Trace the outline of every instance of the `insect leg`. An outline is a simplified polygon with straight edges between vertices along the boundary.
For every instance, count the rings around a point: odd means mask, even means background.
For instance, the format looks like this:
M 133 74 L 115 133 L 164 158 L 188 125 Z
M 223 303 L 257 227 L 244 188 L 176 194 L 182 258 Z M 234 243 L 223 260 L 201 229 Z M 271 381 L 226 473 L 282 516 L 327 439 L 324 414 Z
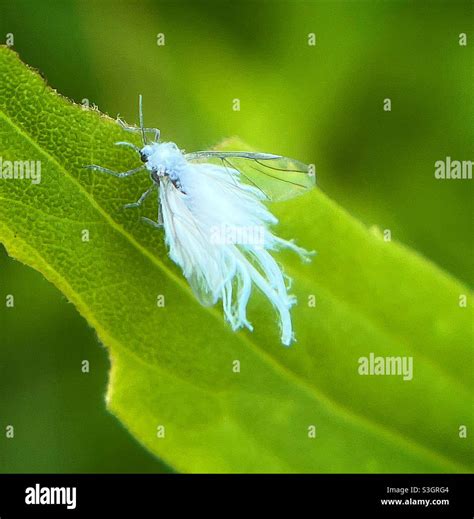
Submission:
M 142 128 L 128 125 L 122 120 L 118 117 L 117 121 L 124 130 L 127 131 L 136 133 L 140 133 L 142 132 Z M 152 132 L 154 135 L 154 141 L 158 141 L 160 136 L 160 130 L 156 128 L 145 128 L 144 126 L 143 131 L 144 132 Z M 143 143 L 146 144 L 146 142 Z
M 161 202 L 162 201 L 158 200 L 158 212 L 157 219 L 159 226 L 163 226 L 163 220 L 162 213 Z
M 163 228 L 162 227 L 162 223 L 157 222 L 146 217 L 142 217 L 142 220 L 146 223 L 157 229 Z
M 137 146 L 129 142 L 123 141 L 118 141 L 120 142 L 116 142 L 115 145 L 120 146 L 130 147 L 138 153 L 140 153 L 140 148 Z
M 109 174 L 118 178 L 124 178 L 130 176 L 139 172 L 145 168 L 147 166 L 143 165 L 137 168 L 124 172 L 116 172 L 107 168 L 102 167 L 97 165 L 87 165 L 89 166 L 84 166 L 85 169 L 89 169 Z
M 163 227 L 163 221 L 161 207 L 161 203 L 159 199 L 158 202 L 158 210 L 157 221 L 155 221 L 145 217 L 142 217 L 142 220 L 146 223 L 157 229 L 159 229 Z
M 136 202 L 124 205 L 124 208 L 136 208 L 140 207 L 153 190 L 155 186 L 156 185 L 152 185 L 148 190 L 143 193 L 142 194 Z

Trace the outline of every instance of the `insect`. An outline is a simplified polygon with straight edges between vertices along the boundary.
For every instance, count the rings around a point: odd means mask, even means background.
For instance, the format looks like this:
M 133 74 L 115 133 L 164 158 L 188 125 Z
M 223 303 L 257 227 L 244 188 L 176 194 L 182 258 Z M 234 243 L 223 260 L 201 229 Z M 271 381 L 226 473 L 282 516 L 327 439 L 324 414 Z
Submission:
M 170 258 L 179 266 L 197 298 L 203 305 L 210 306 L 221 300 L 225 317 L 234 331 L 243 327 L 252 331 L 253 327 L 247 317 L 247 305 L 254 285 L 266 296 L 278 313 L 282 343 L 287 346 L 295 339 L 292 327 L 290 309 L 296 302 L 296 298 L 288 293 L 291 283 L 271 254 L 280 249 L 291 249 L 307 263 L 313 253 L 296 245 L 293 240 L 284 240 L 273 233 L 270 228 L 279 222 L 266 206 L 266 202 L 291 198 L 312 189 L 315 184 L 315 176 L 307 166 L 298 161 L 272 154 L 241 151 L 199 151 L 185 154 L 174 142 L 160 142 L 160 130 L 144 127 L 142 99 L 139 95 L 139 127 L 130 126 L 118 119 L 124 130 L 141 134 L 143 146 L 139 147 L 129 142 L 116 142 L 117 145 L 129 147 L 137 152 L 143 164 L 129 171 L 118 172 L 96 165 L 85 166 L 90 169 L 122 178 L 148 171 L 150 186 L 135 202 L 127 204 L 125 208 L 138 208 L 153 193 L 158 199 L 158 212 L 156 220 L 143 217 L 144 221 L 156 228 L 163 228 Z

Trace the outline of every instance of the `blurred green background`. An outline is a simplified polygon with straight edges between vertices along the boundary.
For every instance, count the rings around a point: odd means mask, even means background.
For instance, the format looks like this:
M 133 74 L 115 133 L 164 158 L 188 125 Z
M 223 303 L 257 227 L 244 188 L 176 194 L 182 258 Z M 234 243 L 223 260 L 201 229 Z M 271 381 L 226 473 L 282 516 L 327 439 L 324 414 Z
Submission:
M 79 104 L 85 99 L 113 117 L 119 114 L 130 123 L 137 123 L 137 96 L 143 93 L 146 124 L 159 127 L 165 140 L 172 140 L 187 150 L 205 149 L 228 136 L 238 135 L 256 149 L 290 156 L 316 165 L 319 187 L 365 224 L 391 230 L 393 238 L 412 247 L 470 286 L 473 280 L 473 199 L 472 180 L 435 180 L 434 163 L 448 156 L 460 160 L 473 159 L 473 42 L 474 2 L 335 2 L 299 1 L 210 2 L 196 1 L 0 1 L 0 42 L 13 33 L 15 49 L 26 63 L 40 70 L 50 85 Z M 150 456 L 104 408 L 108 366 L 107 353 L 72 305 L 37 273 L 13 261 L 0 248 L 0 472 L 156 472 L 169 469 Z M 6 439 L 3 431 L 8 424 L 15 425 L 15 439 Z M 15 295 L 15 308 L 6 308 L 3 302 L 8 294 Z M 81 373 L 81 360 L 90 360 L 90 374 Z M 459 33 L 467 33 L 468 46 L 459 46 Z M 391 98 L 392 112 L 382 110 L 385 98 Z M 308 46 L 308 33 L 316 34 L 316 46 Z M 232 102 L 239 98 L 242 110 L 232 111 Z M 165 36 L 165 46 L 156 45 L 159 33 Z

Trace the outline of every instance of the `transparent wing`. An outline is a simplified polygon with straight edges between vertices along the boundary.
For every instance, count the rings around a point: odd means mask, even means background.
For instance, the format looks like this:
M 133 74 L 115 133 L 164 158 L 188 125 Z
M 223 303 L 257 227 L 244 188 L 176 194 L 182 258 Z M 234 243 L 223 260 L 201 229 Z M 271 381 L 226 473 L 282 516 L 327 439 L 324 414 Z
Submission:
M 310 167 L 296 160 L 276 155 L 264 153 L 240 152 L 202 151 L 186 154 L 185 158 L 190 162 L 215 164 L 226 168 L 230 171 L 235 170 L 239 172 L 241 181 L 256 187 L 265 195 L 268 200 L 275 201 L 286 200 L 303 194 L 315 186 L 315 174 Z
M 190 276 L 186 278 L 194 294 L 199 301 L 203 306 L 208 307 L 215 305 L 217 301 L 217 299 L 213 293 L 209 289 L 206 283 L 199 279 L 197 275 L 193 272 Z

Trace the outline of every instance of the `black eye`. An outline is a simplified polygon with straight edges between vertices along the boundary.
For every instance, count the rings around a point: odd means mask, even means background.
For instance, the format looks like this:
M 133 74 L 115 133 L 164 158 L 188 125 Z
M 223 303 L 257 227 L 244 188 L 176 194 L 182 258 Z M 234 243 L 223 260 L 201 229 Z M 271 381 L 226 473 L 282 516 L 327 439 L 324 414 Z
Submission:
M 142 162 L 147 162 L 148 158 L 148 157 L 145 153 L 141 152 L 140 154 L 140 158 Z

